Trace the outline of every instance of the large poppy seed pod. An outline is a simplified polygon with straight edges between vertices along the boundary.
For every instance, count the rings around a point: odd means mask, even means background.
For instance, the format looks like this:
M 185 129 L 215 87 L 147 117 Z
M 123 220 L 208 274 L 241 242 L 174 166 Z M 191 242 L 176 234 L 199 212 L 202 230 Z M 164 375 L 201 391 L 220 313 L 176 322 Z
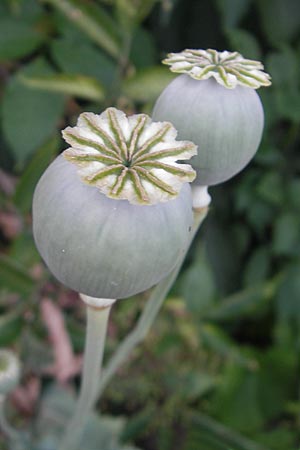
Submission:
M 232 177 L 244 168 L 252 158 L 256 152 L 260 143 L 264 124 L 264 115 L 262 105 L 259 97 L 255 90 L 261 86 L 268 86 L 270 82 L 270 76 L 262 71 L 263 67 L 260 62 L 244 59 L 239 53 L 219 52 L 210 50 L 186 50 L 180 53 L 171 53 L 163 63 L 171 65 L 171 71 L 183 73 L 169 84 L 159 97 L 154 107 L 153 120 L 167 120 L 173 123 L 180 139 L 189 139 L 198 145 L 198 154 L 191 161 L 192 166 L 197 170 L 197 176 L 195 183 L 206 186 L 218 184 Z
M 11 351 L 6 349 L 1 349 L 0 352 L 0 395 L 6 395 L 14 389 L 18 384 L 20 380 L 21 369 L 20 365 L 19 360 L 15 354 Z
M 174 267 L 187 245 L 193 218 L 191 189 L 187 182 L 195 179 L 195 172 L 189 165 L 176 163 L 177 160 L 187 159 L 196 154 L 196 145 L 186 141 L 176 141 L 176 131 L 170 123 L 154 123 L 144 114 L 126 117 L 124 113 L 113 108 L 109 108 L 100 115 L 85 112 L 80 116 L 76 127 L 64 129 L 63 137 L 71 146 L 50 165 L 41 178 L 36 188 L 33 203 L 33 233 L 38 250 L 52 273 L 65 285 L 88 296 L 104 298 L 124 298 L 145 290 L 162 280 Z

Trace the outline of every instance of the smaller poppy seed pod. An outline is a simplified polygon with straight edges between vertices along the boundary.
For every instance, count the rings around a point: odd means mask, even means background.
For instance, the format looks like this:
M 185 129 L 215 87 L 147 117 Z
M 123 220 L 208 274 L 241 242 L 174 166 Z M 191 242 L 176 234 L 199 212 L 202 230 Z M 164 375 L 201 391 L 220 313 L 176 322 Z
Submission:
M 80 116 L 76 127 L 63 130 L 63 137 L 71 146 L 50 165 L 41 178 L 35 190 L 33 202 L 33 233 L 38 250 L 52 273 L 65 285 L 87 296 L 108 299 L 124 298 L 146 290 L 163 279 L 175 266 L 181 255 L 186 249 L 193 220 L 191 190 L 188 182 L 193 180 L 196 174 L 192 167 L 186 164 L 179 164 L 177 160 L 187 159 L 196 154 L 196 147 L 192 142 L 176 140 L 176 131 L 170 123 L 164 122 L 154 123 L 145 113 L 128 117 L 122 112 L 114 108 L 109 108 L 100 115 L 85 112 Z
M 20 379 L 21 370 L 19 360 L 15 354 L 11 351 L 6 349 L 0 349 L 0 395 L 6 395 L 12 391 L 19 383 Z
M 269 75 L 262 72 L 263 66 L 260 62 L 245 59 L 237 52 L 232 53 L 227 51 L 219 52 L 215 50 L 187 50 L 180 53 L 171 53 L 163 62 L 170 65 L 173 72 L 183 73 L 169 84 L 159 97 L 154 107 L 153 120 L 167 120 L 173 123 L 180 139 L 188 139 L 198 145 L 198 153 L 190 162 L 197 172 L 197 177 L 194 183 L 205 186 L 218 184 L 227 180 L 242 170 L 252 158 L 256 152 L 261 140 L 264 123 L 264 117 L 263 108 L 259 97 L 255 90 L 261 86 L 267 86 L 271 84 Z

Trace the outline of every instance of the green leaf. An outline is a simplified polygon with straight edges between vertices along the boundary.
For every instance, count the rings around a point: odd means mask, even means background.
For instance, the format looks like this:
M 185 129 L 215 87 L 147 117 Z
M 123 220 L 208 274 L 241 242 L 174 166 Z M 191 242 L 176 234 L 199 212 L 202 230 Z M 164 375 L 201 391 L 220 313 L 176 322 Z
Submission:
M 78 0 L 43 0 L 47 3 L 50 4 L 56 8 L 61 12 L 72 22 L 87 35 L 90 39 L 96 43 L 114 58 L 118 58 L 120 55 L 121 44 L 118 29 L 116 24 L 112 19 L 99 4 L 88 3 Z
M 286 88 L 282 87 L 277 89 L 274 93 L 275 103 L 279 114 L 284 118 L 292 121 L 296 123 L 300 123 L 300 89 Z
M 60 93 L 77 97 L 85 100 L 102 101 L 105 95 L 103 87 L 101 83 L 95 79 L 87 76 L 67 74 L 52 74 L 54 75 L 31 76 L 19 76 L 20 81 L 26 86 L 30 88 L 52 92 Z
M 203 450 L 217 449 L 236 450 L 268 450 L 267 448 L 255 442 L 240 434 L 234 429 L 227 427 L 223 424 L 204 414 L 199 412 L 191 412 L 189 415 L 189 423 L 192 428 L 188 430 L 187 435 L 188 442 L 183 450 L 200 450 L 200 444 L 202 440 L 202 436 L 206 433 L 217 441 L 213 447 L 203 447 Z
M 200 315 L 214 304 L 214 297 L 216 293 L 216 288 L 211 270 L 205 258 L 202 249 L 197 254 L 197 259 L 183 274 L 181 278 L 179 293 L 184 297 L 188 310 L 194 313 L 198 313 Z
M 43 41 L 42 35 L 33 29 L 31 26 L 20 20 L 12 18 L 0 18 L 0 27 L 1 31 L 0 36 L 0 61 L 3 61 L 15 59 L 23 57 L 31 53 L 39 47 Z
M 141 70 L 131 77 L 123 81 L 123 93 L 127 96 L 136 101 L 141 102 L 146 102 L 153 101 L 159 96 L 162 91 L 175 77 L 169 70 L 163 67 L 158 66 L 156 67 L 152 67 L 148 69 Z
M 64 104 L 64 97 L 60 95 L 31 89 L 23 85 L 17 77 L 21 75 L 42 75 L 51 73 L 49 66 L 42 60 L 37 60 L 30 64 L 19 72 L 10 80 L 5 89 L 2 105 L 2 126 L 4 135 L 19 166 L 22 166 L 29 156 L 43 144 L 53 133 L 63 112 Z
M 130 59 L 137 68 L 140 69 L 151 66 L 154 66 L 156 61 L 156 52 L 153 35 L 144 29 L 140 27 L 135 31 L 132 42 L 130 55 Z
M 217 0 L 215 1 L 221 16 L 224 28 L 229 28 L 236 27 L 243 18 L 247 13 L 252 2 L 252 0 Z
M 274 230 L 273 241 L 273 250 L 275 254 L 280 255 L 299 255 L 300 245 L 299 241 L 300 239 L 300 221 L 297 214 L 293 214 L 288 212 L 276 218 Z
M 256 0 L 257 7 L 258 7 L 263 28 L 265 35 L 271 45 L 277 47 L 281 46 L 285 42 L 292 40 L 298 33 L 300 23 L 299 4 L 299 0 Z
M 20 308 L 16 308 L 16 309 L 6 314 L 2 314 L 0 317 L 0 345 L 1 347 L 5 346 L 10 345 L 17 340 L 20 335 L 23 325 L 23 320 Z
M 278 52 L 273 52 L 269 54 L 266 61 L 266 65 L 268 69 L 272 75 L 272 82 L 274 86 L 288 88 L 286 87 L 294 88 L 298 85 L 299 81 L 300 70 L 299 65 L 299 58 L 296 52 L 290 47 L 286 46 L 282 51 Z
M 274 171 L 275 172 L 270 172 L 266 173 L 258 184 L 256 189 L 261 198 L 267 202 L 274 205 L 278 205 L 282 204 L 283 198 L 283 181 L 280 174 Z
M 79 41 L 74 46 L 74 40 L 64 38 L 54 40 L 51 46 L 51 54 L 55 62 L 63 72 L 71 74 L 79 74 L 93 77 L 101 81 L 106 86 L 110 86 L 116 77 L 117 66 L 114 61 L 107 56 L 89 42 Z
M 271 256 L 268 247 L 264 246 L 265 247 L 260 247 L 256 249 L 251 255 L 247 263 L 244 273 L 244 280 L 246 285 L 251 286 L 260 282 L 262 282 L 267 278 L 270 267 L 271 261 Z
M 231 426 L 240 431 L 248 433 L 260 428 L 264 422 L 264 415 L 261 407 L 259 387 L 259 377 L 257 372 L 250 371 L 235 364 L 233 364 L 227 367 L 226 371 L 223 375 L 220 385 L 213 403 L 214 411 L 218 418 L 226 425 Z
M 252 358 L 250 358 L 242 353 L 238 346 L 218 327 L 214 325 L 209 324 L 205 324 L 199 329 L 201 341 L 201 343 L 205 345 L 224 358 L 228 361 L 234 361 L 236 365 L 252 369 L 256 367 L 257 365 L 256 361 Z
M 233 50 L 239 52 L 246 58 L 258 60 L 262 59 L 261 58 L 261 52 L 260 47 L 258 41 L 255 36 L 247 31 L 240 29 L 231 29 L 226 32 L 230 45 Z
M 299 275 L 300 271 L 300 264 L 294 264 L 287 273 L 278 291 L 276 302 L 277 312 L 280 320 L 289 321 L 296 324 L 299 328 L 300 322 L 300 304 L 299 300 L 300 296 L 300 279 Z
M 145 18 L 150 12 L 157 0 L 116 0 L 116 12 L 118 19 L 119 23 L 127 30 L 131 30 L 137 25 L 142 22 Z
M 0 255 L 0 285 L 3 290 L 5 290 L 27 296 L 31 294 L 35 287 L 35 282 L 28 273 L 25 268 L 18 264 L 12 259 L 4 255 Z
M 279 276 L 271 280 L 247 288 L 223 299 L 217 306 L 206 313 L 205 318 L 216 321 L 237 320 L 235 319 L 245 316 L 251 315 L 273 298 L 276 291 L 281 280 L 281 276 Z
M 14 196 L 14 200 L 15 204 L 22 213 L 28 212 L 31 209 L 33 193 L 36 185 L 40 177 L 50 163 L 54 156 L 58 153 L 59 147 L 59 140 L 56 135 L 40 147 L 26 167 L 22 175 L 17 184 Z

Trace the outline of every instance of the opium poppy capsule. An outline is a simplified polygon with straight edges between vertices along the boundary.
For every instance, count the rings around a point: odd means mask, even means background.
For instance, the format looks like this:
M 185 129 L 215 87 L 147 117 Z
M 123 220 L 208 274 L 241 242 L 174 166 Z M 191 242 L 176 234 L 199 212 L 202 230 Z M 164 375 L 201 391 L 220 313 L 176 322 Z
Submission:
M 74 128 L 68 127 L 63 132 L 63 137 L 71 147 L 55 159 L 42 176 L 36 188 L 33 203 L 33 231 L 36 244 L 41 256 L 55 277 L 67 286 L 87 296 L 112 299 L 127 297 L 147 289 L 160 281 L 174 268 L 187 246 L 193 219 L 191 190 L 188 183 L 194 179 L 196 174 L 191 166 L 177 162 L 191 157 L 196 154 L 196 147 L 192 142 L 176 140 L 176 130 L 169 122 L 153 122 L 145 113 L 127 117 L 124 113 L 114 108 L 109 108 L 101 114 L 83 113 Z
M 171 71 L 182 73 L 166 87 L 156 102 L 153 113 L 153 120 L 167 120 L 173 123 L 180 139 L 189 139 L 198 145 L 198 153 L 190 162 L 197 172 L 197 178 L 193 183 L 206 186 L 218 184 L 232 177 L 244 168 L 256 153 L 261 140 L 264 123 L 264 116 L 262 104 L 256 90 L 261 86 L 267 86 L 271 84 L 269 75 L 262 71 L 263 66 L 260 62 L 245 59 L 237 52 L 232 53 L 227 51 L 220 52 L 210 50 L 186 50 L 180 53 L 171 53 L 163 62 L 171 66 Z

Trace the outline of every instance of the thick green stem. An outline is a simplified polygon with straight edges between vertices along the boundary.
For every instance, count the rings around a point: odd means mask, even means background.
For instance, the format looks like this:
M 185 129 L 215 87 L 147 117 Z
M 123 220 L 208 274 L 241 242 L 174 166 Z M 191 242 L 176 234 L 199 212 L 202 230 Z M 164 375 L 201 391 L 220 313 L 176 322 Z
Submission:
M 57 450 L 73 450 L 80 447 L 79 444 L 81 436 L 89 414 L 93 407 L 96 400 L 97 386 L 99 381 L 101 370 L 104 346 L 106 335 L 107 326 L 110 309 L 110 305 L 102 308 L 94 307 L 87 305 L 87 326 L 83 368 L 81 390 L 74 414 L 66 430 Z
M 206 216 L 208 211 L 208 207 L 204 207 L 194 213 L 194 223 L 192 232 L 190 237 L 190 241 L 185 252 L 176 266 L 171 273 L 154 288 L 144 309 L 134 329 L 122 342 L 104 370 L 98 386 L 97 398 L 100 395 L 112 377 L 121 366 L 128 358 L 129 355 L 135 347 L 138 344 L 144 339 L 153 323 L 168 293 L 177 277 L 189 248 L 199 228 Z

